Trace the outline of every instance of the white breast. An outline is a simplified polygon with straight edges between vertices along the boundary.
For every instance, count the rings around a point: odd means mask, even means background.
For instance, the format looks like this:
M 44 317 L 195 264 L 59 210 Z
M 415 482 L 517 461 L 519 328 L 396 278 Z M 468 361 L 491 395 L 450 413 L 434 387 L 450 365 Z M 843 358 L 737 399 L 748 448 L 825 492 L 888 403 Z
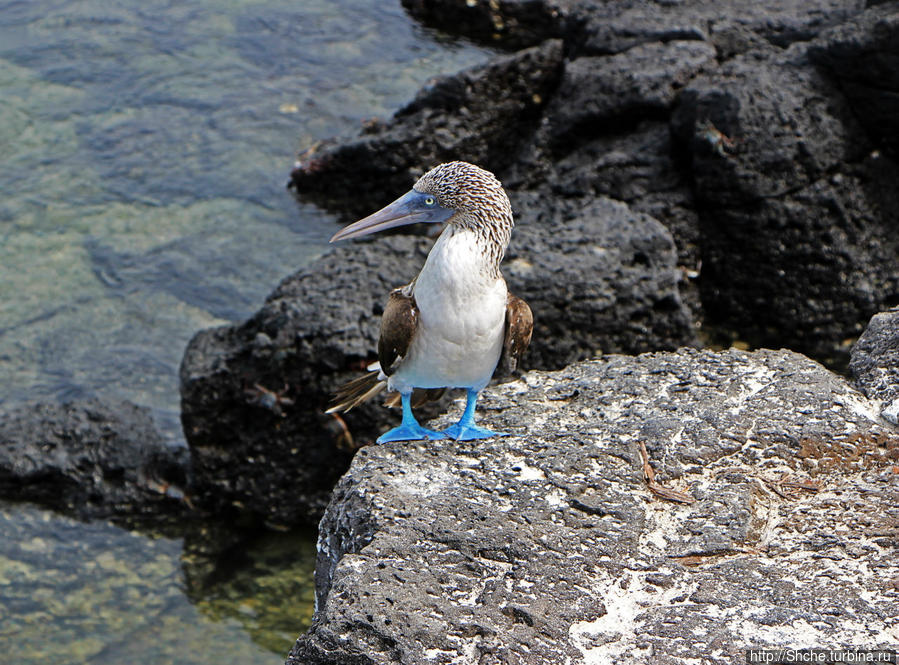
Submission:
M 400 367 L 389 379 L 389 388 L 406 392 L 412 388 L 456 387 L 480 390 L 487 385 L 496 367 L 503 343 L 507 287 L 501 276 L 492 275 L 474 232 L 447 227 L 434 245 L 414 285 L 414 295 L 419 311 L 419 325 L 409 350 Z

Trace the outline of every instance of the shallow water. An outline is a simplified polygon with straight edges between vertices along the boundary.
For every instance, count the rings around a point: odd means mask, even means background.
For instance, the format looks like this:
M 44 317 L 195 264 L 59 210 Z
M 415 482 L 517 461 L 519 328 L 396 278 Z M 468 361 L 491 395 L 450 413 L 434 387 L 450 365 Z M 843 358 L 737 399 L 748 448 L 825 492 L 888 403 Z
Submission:
M 309 205 L 297 205 L 284 188 L 296 152 L 329 135 L 353 133 L 366 118 L 390 115 L 430 77 L 484 61 L 488 51 L 420 28 L 403 13 L 398 0 L 236 0 L 216 2 L 0 0 L 0 406 L 7 408 L 24 401 L 92 396 L 123 398 L 151 407 L 165 436 L 179 446 L 177 369 L 186 343 L 198 329 L 247 317 L 279 281 L 322 251 L 335 219 Z M 259 596 L 262 588 L 290 589 L 290 578 L 308 590 L 311 557 L 297 553 L 298 568 L 276 582 L 252 566 L 238 574 L 239 592 L 225 584 L 192 596 L 182 577 L 182 539 L 144 536 L 106 524 L 84 525 L 33 507 L 3 505 L 0 523 L 0 649 L 15 662 L 278 663 L 311 611 L 307 600 L 272 612 L 275 596 Z M 311 544 L 310 534 L 285 534 L 259 544 L 262 559 L 286 546 L 298 551 Z
M 204 574 L 213 564 L 183 552 L 183 538 L 152 536 L 100 522 L 85 524 L 33 507 L 0 503 L 0 533 L 16 535 L 0 539 L 0 644 L 3 648 L 1 662 L 114 665 L 130 662 L 153 664 L 198 665 L 209 663 L 278 664 L 311 618 L 313 597 L 314 539 L 311 532 L 270 533 L 240 549 L 240 560 L 230 569 L 216 568 L 215 584 L 208 585 Z
M 485 60 L 485 50 L 436 38 L 410 21 L 397 2 L 264 0 L 220 2 L 62 2 L 0 2 L 0 326 L 0 403 L 52 396 L 114 395 L 153 407 L 169 435 L 177 438 L 177 367 L 187 341 L 197 329 L 248 316 L 279 280 L 321 252 L 334 226 L 330 215 L 294 202 L 284 188 L 296 151 L 323 137 L 354 132 L 363 119 L 389 115 L 431 76 Z

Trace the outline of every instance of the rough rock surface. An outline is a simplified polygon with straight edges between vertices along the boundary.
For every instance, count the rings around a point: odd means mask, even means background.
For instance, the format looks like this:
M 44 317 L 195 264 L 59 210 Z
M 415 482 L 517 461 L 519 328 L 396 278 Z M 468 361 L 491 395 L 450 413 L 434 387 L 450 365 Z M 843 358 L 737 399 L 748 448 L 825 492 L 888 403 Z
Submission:
M 449 32 L 507 47 L 531 45 L 550 37 L 562 37 L 573 55 L 620 53 L 640 44 L 681 40 L 710 41 L 726 57 L 766 43 L 784 47 L 796 41 L 809 40 L 821 31 L 860 12 L 867 4 L 861 0 L 777 0 L 754 5 L 751 10 L 740 0 L 688 0 L 677 2 L 661 2 L 649 0 L 450 0 L 402 0 L 411 15 L 429 24 Z
M 287 661 L 289 665 L 473 663 L 681 663 L 700 658 L 711 663 L 741 662 L 748 647 L 893 647 L 899 639 L 899 562 L 895 554 L 899 541 L 899 430 L 882 427 L 872 404 L 840 378 L 804 357 L 788 351 L 714 352 L 681 351 L 632 357 L 613 356 L 550 373 L 533 372 L 487 392 L 481 420 L 513 435 L 485 441 L 386 444 L 362 449 L 337 488 L 320 528 L 317 580 L 318 610 L 311 629 L 298 640 Z M 668 503 L 651 494 L 643 480 L 639 443 L 644 443 L 659 482 L 690 493 L 693 504 Z
M 705 68 L 715 64 L 716 51 L 709 43 L 696 41 L 674 41 L 639 45 L 625 52 L 610 56 L 581 57 L 567 63 L 562 80 L 545 113 L 544 135 L 537 139 L 547 144 L 554 154 L 571 151 L 587 138 L 631 128 L 635 118 L 654 118 L 665 119 L 676 101 L 680 88 Z
M 899 306 L 889 311 L 877 314 L 872 318 L 863 334 L 852 348 L 851 359 L 849 368 L 852 378 L 869 399 L 881 405 L 881 415 L 891 423 L 899 425 Z
M 861 123 L 878 144 L 890 151 L 894 159 L 899 158 L 899 15 L 893 2 L 885 2 L 882 6 L 874 8 L 825 33 L 811 45 L 809 54 L 813 62 L 835 77 Z
M 399 417 L 375 400 L 342 416 L 342 421 L 321 415 L 334 388 L 359 374 L 375 357 L 380 318 L 388 291 L 411 280 L 424 261 L 433 241 L 424 237 L 388 236 L 337 248 L 283 282 L 254 317 L 242 325 L 200 332 L 190 343 L 181 367 L 182 420 L 193 458 L 193 500 L 216 511 L 234 507 L 283 523 L 317 521 L 334 483 L 350 462 L 351 452 L 341 421 L 356 442 L 370 442 Z M 523 366 L 559 369 L 570 361 L 593 357 L 599 350 L 635 353 L 658 348 L 673 349 L 695 339 L 690 317 L 679 297 L 675 250 L 670 234 L 654 219 L 632 211 L 623 203 L 599 198 L 588 207 L 534 221 L 542 230 L 523 225 L 514 233 L 505 268 L 510 289 L 529 303 L 535 315 L 535 336 Z
M 663 42 L 675 40 L 699 40 L 713 42 L 724 58 L 764 44 L 785 47 L 795 42 L 809 40 L 822 30 L 847 19 L 862 10 L 866 4 L 860 0 L 816 0 L 810 3 L 799 0 L 775 0 L 757 4 L 750 9 L 741 0 L 687 0 L 683 2 L 656 2 L 652 0 L 613 0 L 609 3 L 592 0 L 573 0 L 568 11 L 567 30 L 562 33 L 576 45 L 579 54 L 600 54 L 617 53 L 647 42 Z
M 681 299 L 678 288 L 681 276 L 676 265 L 676 250 L 670 234 L 658 221 L 647 215 L 633 211 L 624 203 L 605 198 L 591 199 L 587 206 L 560 214 L 559 210 L 546 211 L 539 196 L 514 196 L 521 221 L 513 234 L 504 269 L 510 289 L 528 302 L 535 316 L 535 333 L 524 365 L 529 368 L 557 369 L 572 361 L 590 358 L 602 352 L 636 353 L 657 349 L 669 350 L 696 342 L 691 316 Z
M 149 410 L 127 402 L 113 403 L 87 400 L 68 404 L 37 403 L 0 413 L 0 497 L 20 501 L 30 501 L 82 519 L 117 516 L 122 517 L 178 514 L 185 509 L 182 490 L 186 486 L 188 461 L 186 449 L 167 445 L 155 427 Z

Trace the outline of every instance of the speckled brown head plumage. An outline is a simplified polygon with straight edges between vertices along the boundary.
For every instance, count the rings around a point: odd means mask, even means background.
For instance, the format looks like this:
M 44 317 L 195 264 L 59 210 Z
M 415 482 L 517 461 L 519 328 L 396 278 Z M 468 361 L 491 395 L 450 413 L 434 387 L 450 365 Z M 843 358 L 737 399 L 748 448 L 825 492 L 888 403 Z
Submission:
M 447 222 L 456 227 L 474 231 L 484 240 L 499 247 L 497 265 L 509 242 L 514 224 L 510 202 L 500 182 L 493 173 L 467 162 L 455 161 L 441 164 L 426 173 L 416 182 L 413 189 L 419 192 L 433 195 L 442 207 L 454 209 L 456 213 Z

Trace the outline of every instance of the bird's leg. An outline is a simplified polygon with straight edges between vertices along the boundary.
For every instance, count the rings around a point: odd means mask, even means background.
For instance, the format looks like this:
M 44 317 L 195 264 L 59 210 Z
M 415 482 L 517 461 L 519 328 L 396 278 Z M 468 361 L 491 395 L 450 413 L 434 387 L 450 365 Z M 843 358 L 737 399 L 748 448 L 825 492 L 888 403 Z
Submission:
M 417 421 L 413 414 L 411 406 L 411 392 L 409 393 L 401 393 L 402 407 L 402 421 L 400 425 L 386 432 L 377 439 L 376 443 L 382 443 L 398 441 L 433 440 L 446 438 L 443 433 L 423 428 Z
M 471 440 L 488 438 L 496 436 L 504 436 L 505 434 L 496 432 L 477 426 L 474 421 L 475 408 L 478 396 L 478 392 L 470 389 L 467 392 L 467 401 L 464 413 L 458 422 L 444 430 L 443 433 L 448 437 L 455 440 Z

